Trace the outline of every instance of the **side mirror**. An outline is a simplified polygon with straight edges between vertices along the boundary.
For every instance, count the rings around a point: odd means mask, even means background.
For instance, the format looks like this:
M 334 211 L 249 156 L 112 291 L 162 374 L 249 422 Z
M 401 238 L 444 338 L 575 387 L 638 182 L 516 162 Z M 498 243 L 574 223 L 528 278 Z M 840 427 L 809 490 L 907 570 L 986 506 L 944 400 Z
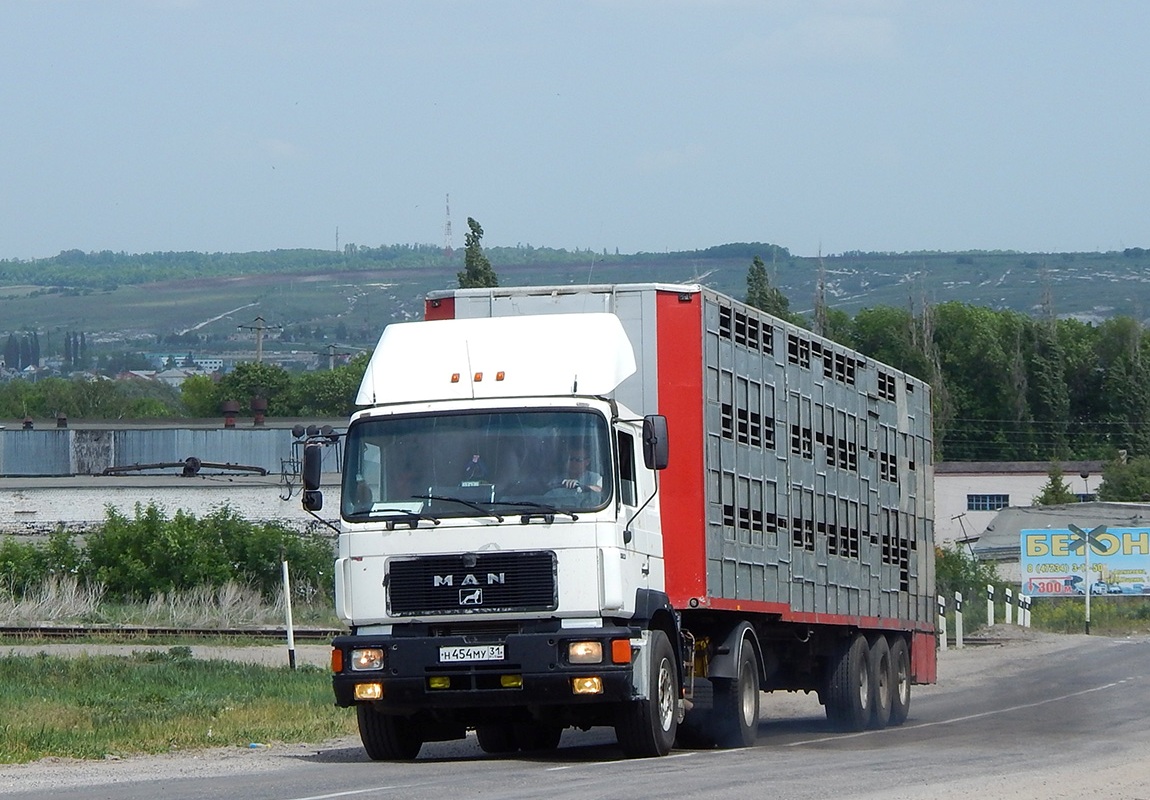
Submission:
M 666 416 L 660 415 L 647 415 L 643 421 L 642 439 L 644 463 L 648 469 L 657 470 L 663 470 L 668 466 L 669 450 L 669 441 Z
M 320 486 L 322 465 L 323 449 L 321 445 L 308 443 L 305 447 L 303 453 L 302 476 L 304 490 L 318 490 Z
M 318 511 L 322 510 L 323 504 L 323 495 L 321 491 L 317 490 L 304 490 L 302 497 L 302 505 L 305 510 L 310 511 Z
M 323 450 L 322 446 L 318 444 L 306 444 L 303 451 L 302 478 L 304 490 L 303 495 L 303 506 L 305 510 L 316 511 L 322 509 L 322 494 L 320 490 Z

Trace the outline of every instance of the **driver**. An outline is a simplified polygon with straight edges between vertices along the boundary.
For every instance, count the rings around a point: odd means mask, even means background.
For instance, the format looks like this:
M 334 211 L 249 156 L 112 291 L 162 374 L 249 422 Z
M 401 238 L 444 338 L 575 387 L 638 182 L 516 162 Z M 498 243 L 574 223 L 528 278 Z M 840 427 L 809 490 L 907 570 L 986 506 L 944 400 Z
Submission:
M 568 454 L 564 475 L 558 484 L 564 488 L 582 492 L 588 491 L 598 493 L 602 492 L 602 475 L 589 469 L 591 461 L 584 448 L 576 446 L 571 448 Z

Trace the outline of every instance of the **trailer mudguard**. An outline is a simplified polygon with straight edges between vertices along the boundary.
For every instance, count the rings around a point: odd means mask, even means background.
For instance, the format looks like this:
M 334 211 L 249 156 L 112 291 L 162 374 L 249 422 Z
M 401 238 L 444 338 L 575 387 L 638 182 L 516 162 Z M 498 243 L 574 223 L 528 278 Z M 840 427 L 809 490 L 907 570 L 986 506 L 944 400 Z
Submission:
M 736 679 L 742 647 L 753 647 L 759 665 L 766 664 L 758 638 L 752 626 L 745 619 L 734 623 L 726 632 L 712 630 L 712 635 L 715 646 L 707 668 L 707 678 Z

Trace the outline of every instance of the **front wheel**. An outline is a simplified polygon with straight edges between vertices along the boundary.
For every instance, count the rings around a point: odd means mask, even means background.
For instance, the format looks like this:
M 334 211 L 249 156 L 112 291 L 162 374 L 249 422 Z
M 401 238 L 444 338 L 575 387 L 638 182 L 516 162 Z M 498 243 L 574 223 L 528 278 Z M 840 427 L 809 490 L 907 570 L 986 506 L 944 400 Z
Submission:
M 374 761 L 405 761 L 415 759 L 423 745 L 423 736 L 415 722 L 404 717 L 379 713 L 369 705 L 357 705 L 357 719 L 361 740 L 367 754 Z
M 678 671 L 674 652 L 667 636 L 662 630 L 650 631 L 647 660 L 649 697 L 629 703 L 620 714 L 615 726 L 618 742 L 628 757 L 649 757 L 666 755 L 672 747 L 678 728 Z

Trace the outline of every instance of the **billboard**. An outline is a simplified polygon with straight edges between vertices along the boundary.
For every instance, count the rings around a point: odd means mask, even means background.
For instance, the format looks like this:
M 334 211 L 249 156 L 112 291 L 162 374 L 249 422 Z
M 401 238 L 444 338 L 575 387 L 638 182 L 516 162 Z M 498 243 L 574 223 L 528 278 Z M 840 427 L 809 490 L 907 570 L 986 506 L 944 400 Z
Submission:
M 1021 592 L 1031 596 L 1065 596 L 1084 595 L 1088 590 L 1093 595 L 1150 595 L 1150 528 L 1127 528 L 1100 526 L 1087 531 L 1070 524 L 1067 529 L 1025 529 L 1021 531 L 1020 556 Z

